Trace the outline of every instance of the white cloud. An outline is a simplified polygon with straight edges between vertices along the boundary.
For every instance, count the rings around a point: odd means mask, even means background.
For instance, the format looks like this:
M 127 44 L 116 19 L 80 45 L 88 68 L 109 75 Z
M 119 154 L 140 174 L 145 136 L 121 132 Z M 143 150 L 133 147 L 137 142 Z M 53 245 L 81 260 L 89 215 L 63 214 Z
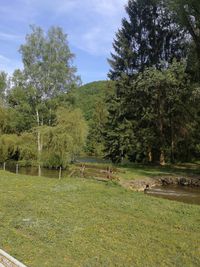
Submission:
M 77 47 L 93 55 L 108 55 L 112 48 L 112 43 L 115 33 L 118 29 L 120 27 L 122 18 L 125 16 L 125 12 L 124 7 L 128 0 L 88 0 L 82 1 L 78 0 L 74 0 L 72 6 L 70 1 L 65 2 L 64 7 L 59 6 L 59 15 L 67 15 L 69 11 L 73 14 L 74 18 L 73 18 L 75 25 L 78 24 L 77 31 L 72 30 L 70 33 L 70 39 L 72 44 Z M 80 25 L 83 20 L 84 26 Z
M 17 41 L 22 39 L 24 37 L 19 35 L 9 33 L 1 32 L 0 33 L 0 40 L 6 40 L 10 41 L 17 40 Z
M 70 40 L 73 45 L 82 50 L 92 55 L 100 56 L 103 55 L 108 55 L 110 51 L 112 45 L 112 41 L 113 33 L 105 30 L 106 29 L 97 26 L 97 27 L 90 28 L 86 31 L 78 35 L 71 36 Z
M 127 2 L 127 0 L 100 0 L 102 1 L 92 0 L 93 4 L 94 10 L 102 15 L 111 17 L 112 16 L 119 16 L 119 14 L 122 14 L 122 9 L 123 11 L 124 6 Z M 90 4 L 90 1 L 89 2 Z
M 9 74 L 10 75 L 12 75 L 13 71 L 18 68 L 21 68 L 22 67 L 22 63 L 14 59 L 11 59 L 1 54 L 0 55 L 0 71 L 2 70 Z
M 33 1 L 26 0 L 18 0 L 15 2 L 14 0 L 13 3 L 9 3 L 9 1 L 5 1 L 4 3 L 1 3 L 0 13 L 1 19 L 9 19 L 9 21 L 11 21 L 23 23 L 27 23 L 27 21 L 30 25 L 30 21 L 34 19 L 34 18 L 38 13 L 37 8 L 36 10 L 32 2 Z
M 128 0 L 59 0 L 55 1 L 49 0 L 18 0 L 12 4 L 14 6 L 9 6 L 5 0 L 5 2 L 0 11 L 0 16 L 2 15 L 7 16 L 13 20 L 20 22 L 26 23 L 26 27 L 31 24 L 38 24 L 38 18 L 45 18 L 46 14 L 49 14 L 49 21 L 53 20 L 53 23 L 62 26 L 65 31 L 65 26 L 67 27 L 67 33 L 69 33 L 71 39 L 71 43 L 78 48 L 86 51 L 91 54 L 96 54 L 103 55 L 108 54 L 107 50 L 110 50 L 114 34 L 120 26 L 122 17 L 125 15 L 124 7 Z M 15 36 L 10 34 L 0 33 L 0 39 L 14 40 Z M 64 18 L 66 17 L 66 21 L 70 20 L 72 26 L 65 25 Z M 62 24 L 60 25 L 60 20 L 62 20 Z
M 81 10 L 83 14 L 86 13 L 90 14 L 88 13 L 94 12 L 101 15 L 110 17 L 114 15 L 119 15 L 127 2 L 127 0 L 57 0 L 55 5 L 54 6 L 54 7 L 58 12 L 63 13 L 70 12 L 73 10 Z M 49 0 L 46 0 L 42 2 L 47 4 L 49 4 Z M 38 0 L 32 0 L 33 3 Z M 53 6 L 52 3 L 51 6 Z
M 0 54 L 0 65 L 2 63 L 6 63 L 10 62 L 10 59 L 6 57 L 5 56 Z

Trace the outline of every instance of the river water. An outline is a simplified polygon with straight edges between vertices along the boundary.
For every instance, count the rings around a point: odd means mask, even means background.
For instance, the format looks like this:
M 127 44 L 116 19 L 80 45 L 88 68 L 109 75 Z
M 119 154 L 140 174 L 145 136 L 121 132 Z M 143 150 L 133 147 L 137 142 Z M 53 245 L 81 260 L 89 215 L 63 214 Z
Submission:
M 198 187 L 192 187 L 173 185 L 169 185 L 167 186 L 161 186 L 150 189 L 146 191 L 147 195 L 152 196 L 178 201 L 187 203 L 200 205 L 200 188 Z
M 36 167 L 23 167 L 19 166 L 18 171 L 19 174 L 34 176 L 38 176 L 38 168 Z M 41 176 L 51 178 L 59 178 L 59 169 L 55 169 L 41 168 Z M 16 165 L 14 164 L 6 164 L 6 170 L 11 172 L 16 173 Z M 67 170 L 62 170 L 62 176 L 66 176 L 69 175 L 69 171 Z

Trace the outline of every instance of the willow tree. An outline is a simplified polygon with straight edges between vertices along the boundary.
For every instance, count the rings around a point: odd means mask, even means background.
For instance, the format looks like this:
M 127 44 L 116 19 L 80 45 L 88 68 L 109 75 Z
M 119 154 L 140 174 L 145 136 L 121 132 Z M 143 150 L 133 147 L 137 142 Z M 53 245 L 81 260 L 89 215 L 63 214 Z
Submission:
M 18 151 L 18 147 L 19 139 L 17 135 L 13 134 L 4 134 L 0 136 L 0 163 L 5 162 L 10 159 L 13 158 Z
M 52 127 L 44 127 L 42 132 L 44 137 L 44 143 L 43 156 L 44 164 L 49 167 L 61 167 L 61 166 L 65 168 L 68 164 L 76 158 L 83 149 L 86 141 L 87 133 L 87 125 L 80 110 L 76 109 L 75 110 L 64 108 L 58 108 L 56 115 L 56 124 Z

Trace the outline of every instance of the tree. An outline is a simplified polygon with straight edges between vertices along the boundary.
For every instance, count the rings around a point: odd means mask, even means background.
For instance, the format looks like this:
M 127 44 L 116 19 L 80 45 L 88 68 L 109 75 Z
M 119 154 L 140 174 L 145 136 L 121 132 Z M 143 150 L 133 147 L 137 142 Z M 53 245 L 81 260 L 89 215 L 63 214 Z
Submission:
M 109 114 L 108 121 L 105 128 L 105 141 L 107 157 L 114 162 L 121 162 L 126 156 L 132 161 L 137 161 L 160 162 L 161 165 L 164 165 L 166 160 L 171 161 L 184 159 L 186 160 L 191 159 L 191 154 L 189 150 L 185 151 L 185 144 L 183 147 L 183 142 L 189 144 L 197 126 L 199 121 L 198 116 L 198 101 L 200 93 L 199 89 L 191 86 L 189 78 L 185 72 L 185 64 L 176 62 L 173 62 L 166 70 L 158 70 L 155 68 L 150 68 L 141 73 L 135 78 L 130 81 L 130 77 L 124 76 L 120 80 L 120 85 L 128 93 L 122 98 L 117 97 L 110 102 L 109 109 Z M 194 138 L 192 142 L 194 145 Z
M 107 121 L 108 117 L 108 112 L 106 107 L 105 102 L 103 99 L 99 99 L 95 104 L 95 109 L 91 120 L 89 123 L 89 132 L 87 142 L 87 149 L 90 154 L 97 156 L 102 156 L 104 148 L 103 130 Z
M 43 157 L 44 165 L 51 167 L 66 167 L 69 163 L 75 159 L 77 155 L 81 152 L 85 144 L 86 139 L 87 135 L 87 126 L 79 109 L 75 110 L 63 108 L 59 108 L 57 112 L 55 127 L 43 127 L 42 133 L 44 142 Z
M 8 85 L 7 74 L 3 71 L 1 71 L 0 74 L 0 98 L 1 102 L 3 101 L 5 97 L 5 93 Z
M 177 22 L 179 23 L 181 27 L 188 31 L 193 41 L 193 44 L 191 45 L 188 64 L 188 71 L 193 74 L 194 81 L 195 80 L 196 80 L 200 81 L 200 1 L 198 0 L 189 0 L 191 1 L 183 0 L 168 0 L 167 3 L 175 13 Z
M 67 35 L 63 33 L 62 29 L 58 27 L 51 27 L 46 35 L 40 27 L 31 26 L 32 33 L 26 36 L 26 43 L 20 47 L 20 53 L 21 53 L 24 66 L 23 74 L 25 79 L 26 88 L 30 88 L 33 90 L 32 101 L 32 107 L 34 108 L 37 127 L 38 160 L 41 161 L 41 156 L 43 144 L 41 136 L 40 127 L 44 125 L 44 117 L 43 110 L 45 110 L 45 101 L 66 92 L 78 82 L 78 78 L 76 75 L 76 68 L 71 63 L 74 56 L 70 51 L 67 40 Z
M 0 163 L 5 162 L 9 159 L 12 159 L 14 157 L 18 150 L 18 136 L 14 134 L 4 134 L 0 136 Z
M 32 33 L 26 36 L 26 43 L 20 47 L 20 52 L 22 56 L 22 60 L 24 65 L 24 73 L 27 81 L 35 88 L 36 92 L 36 96 L 40 99 L 52 97 L 57 95 L 63 92 L 67 92 L 78 80 L 78 77 L 76 75 L 76 68 L 70 64 L 75 56 L 70 52 L 67 40 L 67 35 L 63 33 L 62 29 L 59 27 L 51 27 L 46 35 L 40 27 L 31 26 Z
M 16 81 L 16 71 L 13 76 L 13 85 L 12 89 L 8 91 L 7 98 L 7 103 L 10 109 L 9 112 L 11 120 L 10 121 L 10 126 L 15 132 L 19 134 L 30 129 L 35 126 L 35 101 L 34 103 L 35 96 L 35 92 L 34 88 L 24 84 L 23 86 L 21 82 Z M 12 119 L 13 116 L 13 121 Z
M 159 81 L 162 71 L 166 70 L 173 61 L 174 57 L 178 61 L 186 57 L 187 47 L 186 33 L 175 21 L 173 12 L 169 10 L 164 1 L 160 0 L 129 0 L 126 9 L 128 17 L 122 20 L 122 26 L 116 35 L 113 45 L 114 50 L 109 61 L 111 68 L 108 75 L 112 80 L 116 81 L 115 101 L 110 102 L 108 109 L 110 113 L 108 123 L 106 126 L 107 132 L 105 134 L 107 155 L 115 161 L 119 161 L 127 156 L 132 160 L 141 160 L 148 157 L 150 162 L 152 158 L 151 144 L 156 141 L 160 151 L 160 163 L 164 162 L 164 151 L 161 147 L 164 143 L 164 138 L 162 117 L 163 107 L 163 96 L 156 100 L 161 103 L 157 106 L 158 111 L 154 114 L 152 111 L 153 107 L 149 105 L 148 94 L 145 98 L 145 93 L 148 87 L 148 82 L 143 89 L 138 91 L 137 83 L 142 83 L 139 79 L 143 73 L 146 75 L 146 70 L 150 68 L 154 68 L 154 74 L 151 72 L 152 75 L 156 74 Z M 141 114 L 147 105 L 149 109 L 148 115 L 150 120 L 141 120 Z M 156 119 L 157 127 L 160 130 L 156 132 L 154 125 L 151 120 Z M 156 94 L 163 92 L 157 88 L 154 92 Z M 144 80 L 146 83 L 147 75 Z M 157 117 L 153 116 L 157 113 Z
M 136 119 L 138 123 L 137 128 L 138 134 L 141 129 L 151 130 L 151 137 L 156 137 L 149 140 L 149 135 L 147 135 L 147 143 L 146 141 L 146 136 L 142 130 L 143 145 L 146 143 L 146 150 L 158 151 L 160 164 L 165 164 L 165 157 L 168 151 L 172 162 L 174 161 L 174 157 L 176 146 L 181 137 L 187 138 L 189 128 L 187 128 L 187 124 L 192 120 L 188 113 L 188 109 L 191 105 L 192 89 L 189 85 L 189 80 L 185 72 L 185 64 L 175 62 L 166 70 L 161 71 L 154 69 L 147 69 L 144 73 L 140 74 L 134 84 L 134 90 L 132 90 L 131 103 L 133 108 L 132 112 L 138 115 Z
M 185 46 L 185 33 L 173 19 L 173 15 L 165 5 L 164 1 L 146 0 L 129 0 L 126 9 L 128 17 L 123 19 L 121 29 L 117 32 L 116 37 L 113 43 L 114 53 L 111 53 L 111 58 L 109 61 L 111 68 L 108 76 L 113 80 L 117 80 L 124 74 L 131 76 L 143 70 L 147 67 L 155 66 L 159 69 L 169 63 L 175 58 L 180 59 L 186 55 Z

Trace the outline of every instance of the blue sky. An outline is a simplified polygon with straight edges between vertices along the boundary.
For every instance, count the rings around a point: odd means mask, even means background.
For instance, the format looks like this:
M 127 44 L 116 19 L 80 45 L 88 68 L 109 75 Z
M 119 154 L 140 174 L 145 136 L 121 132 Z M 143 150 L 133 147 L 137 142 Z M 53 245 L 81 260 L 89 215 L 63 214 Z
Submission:
M 97 80 L 107 79 L 107 74 L 109 67 L 107 60 L 112 49 L 112 42 L 116 32 L 121 25 L 121 20 L 125 15 L 124 7 L 128 0 L 0 0 L 0 69 L 12 74 L 13 70 L 17 68 L 22 68 L 21 57 L 18 51 L 20 45 L 25 42 L 25 35 L 30 32 L 29 24 L 34 24 L 41 27 L 46 30 L 53 25 L 62 27 L 64 32 L 68 34 L 68 39 L 71 51 L 76 55 L 74 62 L 78 69 L 78 73 L 81 77 L 83 83 L 85 83 Z

